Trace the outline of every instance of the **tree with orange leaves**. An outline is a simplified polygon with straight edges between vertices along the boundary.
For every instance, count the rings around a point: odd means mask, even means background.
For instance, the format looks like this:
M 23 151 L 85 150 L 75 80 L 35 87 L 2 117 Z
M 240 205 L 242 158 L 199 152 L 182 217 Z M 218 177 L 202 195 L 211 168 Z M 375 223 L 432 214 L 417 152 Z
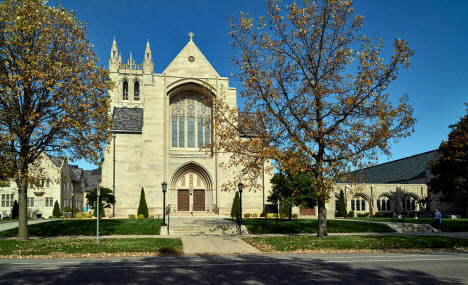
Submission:
M 309 191 L 315 191 L 318 201 L 319 237 L 327 236 L 326 217 L 326 203 L 329 199 L 335 179 L 366 162 L 375 160 L 380 152 L 389 155 L 390 143 L 412 134 L 415 121 L 406 96 L 402 97 L 397 105 L 393 105 L 385 91 L 391 82 L 395 80 L 400 69 L 409 67 L 410 58 L 414 53 L 401 38 L 394 41 L 394 53 L 386 64 L 381 56 L 382 43 L 378 38 L 376 45 L 360 32 L 364 18 L 355 14 L 352 5 L 352 1 L 336 0 L 310 1 L 304 0 L 301 5 L 294 3 L 283 6 L 279 0 L 267 0 L 267 15 L 254 20 L 250 15 L 242 12 L 238 23 L 230 19 L 234 63 L 238 71 L 237 77 L 243 83 L 239 93 L 244 105 L 242 112 L 229 106 L 222 95 L 215 98 L 214 124 L 217 147 L 231 154 L 229 163 L 242 169 L 243 176 L 251 178 L 253 188 L 262 164 L 270 160 L 275 161 L 276 167 L 293 173 L 297 171 L 314 173 L 315 179 Z M 245 135 L 254 129 L 256 135 Z M 249 113 L 251 119 L 242 119 Z
M 78 21 L 73 13 L 60 6 L 52 7 L 39 0 L 5 0 L 0 3 L 0 138 L 4 146 L 2 156 L 8 158 L 6 164 L 13 168 L 12 175 L 18 187 L 19 203 L 19 223 L 18 240 L 28 239 L 27 220 L 27 197 L 28 183 L 33 177 L 31 168 L 35 166 L 43 153 L 47 152 L 57 155 L 66 155 L 71 159 L 85 159 L 96 162 L 104 150 L 110 124 L 108 113 L 109 102 L 108 91 L 112 86 L 106 69 L 97 66 L 97 58 L 92 50 L 92 46 L 86 38 L 86 29 L 84 24 Z

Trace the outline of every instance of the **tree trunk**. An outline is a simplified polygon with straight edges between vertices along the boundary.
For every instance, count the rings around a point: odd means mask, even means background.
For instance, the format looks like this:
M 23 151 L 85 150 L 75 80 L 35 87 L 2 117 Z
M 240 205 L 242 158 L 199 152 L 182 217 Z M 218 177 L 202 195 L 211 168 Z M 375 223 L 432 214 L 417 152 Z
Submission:
M 318 229 L 317 236 L 321 238 L 328 236 L 327 230 L 326 219 L 327 212 L 326 207 L 325 201 L 324 201 L 321 199 L 319 199 L 318 202 Z
M 18 189 L 18 203 L 19 207 L 18 226 L 18 235 L 17 240 L 28 240 L 29 238 L 27 224 L 27 188 L 28 184 L 27 177 L 27 170 L 21 170 L 20 175 L 18 179 L 19 183 L 17 183 Z

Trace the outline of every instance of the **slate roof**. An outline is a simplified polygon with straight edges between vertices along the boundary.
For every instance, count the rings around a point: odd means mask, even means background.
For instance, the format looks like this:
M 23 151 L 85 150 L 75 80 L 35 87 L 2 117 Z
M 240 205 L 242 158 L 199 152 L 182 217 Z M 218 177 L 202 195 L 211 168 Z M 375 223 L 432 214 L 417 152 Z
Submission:
M 76 182 L 80 182 L 82 173 L 82 169 L 80 168 L 76 165 L 69 165 L 70 173 L 71 180 Z
M 143 121 L 143 108 L 126 108 L 122 107 L 122 108 L 115 107 L 113 111 L 113 121 L 111 129 L 111 132 L 120 133 L 142 133 Z
M 265 130 L 265 126 L 263 120 L 262 120 L 260 115 L 255 113 L 239 112 L 238 116 L 239 132 L 239 136 L 242 137 L 257 137 L 261 135 Z
M 355 174 L 363 177 L 363 182 L 368 183 L 379 183 L 383 184 L 388 183 L 399 183 L 414 179 L 426 177 L 428 167 L 430 162 L 439 158 L 440 156 L 436 150 L 430 151 L 408 157 L 362 169 L 354 172 Z
M 101 169 L 97 169 L 93 170 L 84 170 L 85 182 L 85 191 L 88 192 L 93 190 L 98 187 L 97 186 L 101 180 Z

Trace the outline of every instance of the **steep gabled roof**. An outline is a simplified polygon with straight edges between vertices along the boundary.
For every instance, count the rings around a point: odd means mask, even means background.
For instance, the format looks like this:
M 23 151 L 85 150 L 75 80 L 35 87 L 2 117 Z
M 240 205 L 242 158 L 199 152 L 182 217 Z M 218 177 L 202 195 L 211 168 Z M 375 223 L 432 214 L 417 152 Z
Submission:
M 396 183 L 414 179 L 426 177 L 426 172 L 430 162 L 439 158 L 440 156 L 436 150 L 430 151 L 397 160 L 384 163 L 356 171 L 352 173 L 363 178 L 363 182 L 368 183 Z
M 56 157 L 49 154 L 45 153 L 52 162 L 56 167 L 61 167 L 63 162 L 63 158 L 61 157 Z
M 170 75 L 176 75 L 186 77 L 219 77 L 219 75 L 213 67 L 200 50 L 193 41 L 194 40 L 190 40 L 163 72 L 164 73 Z
M 81 180 L 82 172 L 83 170 L 76 165 L 69 165 L 70 173 L 70 177 L 72 181 L 76 182 L 80 182 Z
M 87 192 L 91 191 L 97 187 L 101 180 L 101 169 L 97 169 L 93 170 L 85 170 L 83 171 L 85 178 L 85 189 Z
M 121 108 L 115 107 L 113 111 L 113 121 L 111 129 L 111 132 L 118 133 L 137 133 L 141 134 L 143 125 L 143 108 Z

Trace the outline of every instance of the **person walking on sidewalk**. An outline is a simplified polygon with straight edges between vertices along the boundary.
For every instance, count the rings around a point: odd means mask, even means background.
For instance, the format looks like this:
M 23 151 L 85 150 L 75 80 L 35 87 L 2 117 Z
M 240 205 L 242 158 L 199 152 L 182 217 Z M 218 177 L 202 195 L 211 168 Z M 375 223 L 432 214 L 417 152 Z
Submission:
M 433 224 L 436 229 L 440 232 L 440 227 L 442 216 L 441 218 L 441 213 L 437 207 L 435 210 L 434 218 L 434 222 Z

